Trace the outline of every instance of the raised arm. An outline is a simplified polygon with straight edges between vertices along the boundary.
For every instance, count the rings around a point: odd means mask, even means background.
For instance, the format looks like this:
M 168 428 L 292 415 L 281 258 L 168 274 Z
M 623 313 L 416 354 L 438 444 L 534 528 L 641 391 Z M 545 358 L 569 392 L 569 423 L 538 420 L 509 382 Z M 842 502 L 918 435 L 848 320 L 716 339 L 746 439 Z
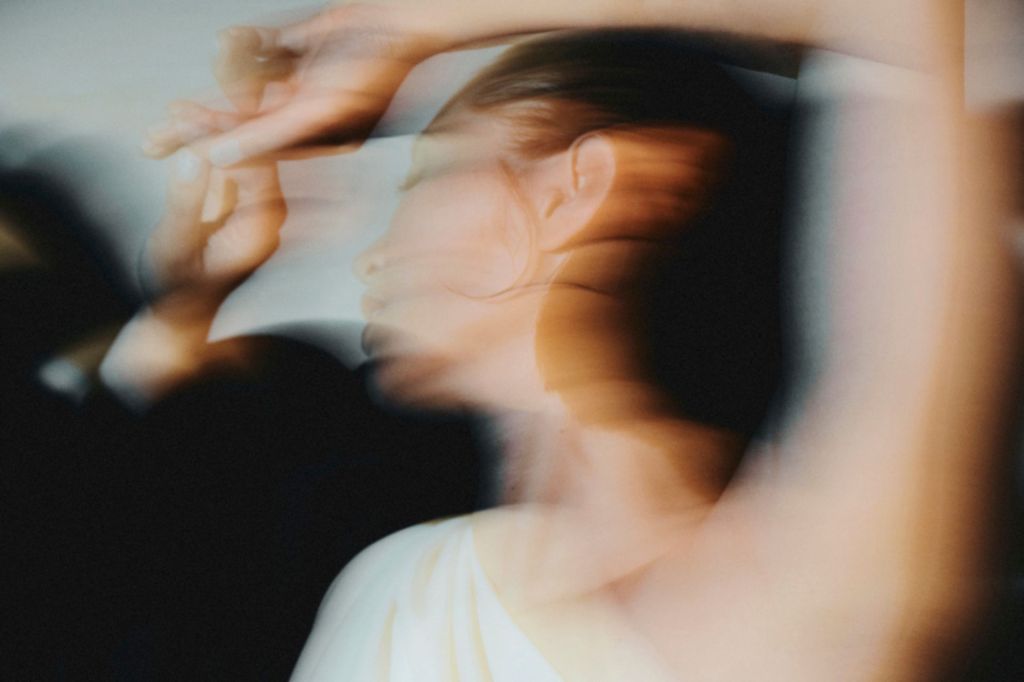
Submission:
M 253 157 L 295 152 L 312 144 L 358 142 L 366 135 L 411 67 L 436 52 L 518 34 L 562 28 L 660 25 L 818 47 L 864 58 L 862 65 L 835 78 L 855 77 L 865 85 L 864 94 L 847 98 L 839 129 L 832 225 L 835 281 L 829 300 L 834 325 L 824 370 L 782 447 L 790 455 L 782 468 L 781 485 L 765 496 L 760 487 L 734 486 L 697 542 L 686 545 L 681 570 L 651 577 L 652 602 L 663 607 L 681 576 L 694 578 L 693 557 L 703 549 L 713 588 L 686 592 L 698 606 L 723 597 L 723 614 L 696 609 L 689 636 L 737 674 L 714 679 L 837 679 L 839 667 L 855 658 L 864 668 L 841 679 L 918 679 L 932 648 L 956 631 L 977 606 L 984 524 L 999 460 L 998 437 L 1016 331 L 1014 282 L 1004 224 L 1006 164 L 1000 122 L 968 115 L 962 107 L 962 2 L 797 1 L 581 0 L 568 4 L 537 0 L 503 3 L 466 0 L 440 0 L 429 5 L 396 1 L 335 7 L 302 24 L 282 29 L 253 29 L 245 52 L 254 64 L 265 58 L 288 60 L 294 68 L 257 114 L 226 133 L 207 139 L 177 139 L 168 144 L 195 142 L 217 164 L 232 165 Z M 678 645 L 679 631 L 666 628 L 662 651 L 701 652 Z M 738 632 L 735 613 L 743 612 L 747 628 Z
M 484 40 L 524 33 L 573 28 L 646 27 L 657 26 L 704 32 L 727 34 L 745 38 L 825 48 L 894 63 L 922 65 L 921 20 L 936 3 L 925 0 L 910 0 L 899 4 L 877 0 L 854 2 L 847 0 L 730 0 L 726 1 L 688 0 L 586 0 L 570 3 L 552 3 L 541 0 L 527 0 L 509 5 L 468 0 L 444 0 L 421 10 L 424 14 L 418 21 L 438 37 L 438 43 L 450 49 Z M 407 0 L 389 0 L 384 5 L 405 10 L 415 5 Z
M 785 437 L 779 486 L 763 497 L 743 487 L 731 500 L 761 521 L 756 530 L 775 579 L 766 587 L 787 595 L 792 614 L 806 608 L 805 633 L 823 633 L 840 622 L 849 651 L 857 649 L 854 628 L 871 655 L 890 657 L 876 679 L 925 679 L 960 649 L 954 646 L 975 623 L 992 579 L 987 561 L 1004 457 L 1002 441 L 1017 345 L 1017 284 L 1008 224 L 1011 139 L 998 116 L 973 114 L 964 110 L 962 91 L 962 16 L 955 3 L 933 4 L 917 25 L 914 42 L 932 46 L 927 68 L 910 69 L 860 61 L 847 62 L 826 74 L 840 93 L 831 170 L 829 334 L 824 367 Z
M 198 143 L 214 164 L 227 167 L 254 157 L 336 152 L 361 142 L 372 130 L 406 75 L 416 64 L 437 53 L 530 33 L 557 29 L 663 26 L 771 43 L 820 47 L 917 69 L 934 69 L 939 55 L 930 28 L 937 4 L 926 0 L 900 2 L 837 0 L 732 0 L 727 2 L 700 0 L 578 0 L 569 4 L 532 0 L 512 3 L 471 0 L 440 0 L 426 4 L 413 0 L 385 0 L 332 6 L 306 21 L 280 28 L 237 27 L 221 34 L 234 55 L 232 70 L 244 81 L 246 72 L 276 82 L 263 99 L 260 110 L 226 134 L 204 139 L 202 131 L 162 129 L 148 142 L 147 152 L 162 157 L 184 144 Z

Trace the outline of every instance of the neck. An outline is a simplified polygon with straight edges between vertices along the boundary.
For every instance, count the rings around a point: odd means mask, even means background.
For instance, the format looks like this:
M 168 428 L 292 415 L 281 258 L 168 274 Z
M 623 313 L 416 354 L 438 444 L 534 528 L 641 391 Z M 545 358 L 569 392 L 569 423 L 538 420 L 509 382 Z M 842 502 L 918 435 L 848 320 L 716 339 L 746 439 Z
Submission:
M 706 514 L 724 486 L 712 486 L 693 475 L 693 470 L 708 469 L 708 462 L 733 458 L 738 450 L 735 438 L 691 422 L 650 416 L 644 420 L 627 422 L 630 428 L 588 425 L 556 406 L 545 411 L 505 413 L 490 420 L 490 433 L 500 459 L 500 502 L 515 505 L 516 513 L 491 516 L 498 530 L 489 534 L 484 527 L 477 537 L 485 557 L 501 557 L 490 565 L 489 573 L 506 597 L 523 604 L 543 604 L 575 595 L 580 596 L 615 586 L 635 576 L 671 551 Z
M 686 514 L 717 499 L 727 483 L 740 449 L 739 439 L 729 433 L 667 414 L 632 415 L 629 420 L 585 423 L 566 409 L 560 401 L 553 401 L 547 409 L 530 412 L 504 413 L 491 418 L 490 431 L 498 462 L 498 499 L 500 503 L 553 505 L 580 512 L 593 519 L 650 520 Z

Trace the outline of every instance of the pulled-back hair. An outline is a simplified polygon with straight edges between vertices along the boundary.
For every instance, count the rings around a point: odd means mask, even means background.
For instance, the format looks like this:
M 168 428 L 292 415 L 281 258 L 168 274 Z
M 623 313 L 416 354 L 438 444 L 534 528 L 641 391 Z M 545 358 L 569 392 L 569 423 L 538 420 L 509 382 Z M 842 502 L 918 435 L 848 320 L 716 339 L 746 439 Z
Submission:
M 657 295 L 648 297 L 643 317 L 650 335 L 652 372 L 689 418 L 750 435 L 763 421 L 779 382 L 782 359 L 779 266 L 785 126 L 763 109 L 735 78 L 684 35 L 670 30 L 611 30 L 552 33 L 511 47 L 456 94 L 425 131 L 440 127 L 462 110 L 499 115 L 512 123 L 513 153 L 526 161 L 566 150 L 584 134 L 621 127 L 694 128 L 719 132 L 732 143 L 728 174 L 700 216 L 678 225 L 664 247 L 674 253 L 650 278 Z
M 691 48 L 678 32 L 649 30 L 611 30 L 556 33 L 521 43 L 509 49 L 459 91 L 438 114 L 432 126 L 438 124 L 460 109 L 487 110 L 505 108 L 519 126 L 517 151 L 528 157 L 541 156 L 568 148 L 576 138 L 588 132 L 621 125 L 646 124 L 685 125 L 717 131 L 739 143 L 758 131 L 762 114 L 745 90 L 718 64 Z

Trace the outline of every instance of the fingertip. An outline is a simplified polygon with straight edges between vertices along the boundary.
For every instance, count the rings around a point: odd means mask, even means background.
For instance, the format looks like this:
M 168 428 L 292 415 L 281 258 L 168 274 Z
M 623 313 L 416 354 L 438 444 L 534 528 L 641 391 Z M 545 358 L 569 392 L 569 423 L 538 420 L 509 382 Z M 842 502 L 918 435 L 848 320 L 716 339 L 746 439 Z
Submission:
M 271 39 L 263 30 L 248 26 L 233 26 L 223 29 L 217 33 L 218 42 L 221 48 L 237 47 L 254 52 L 264 48 L 265 41 Z
M 145 133 L 144 146 L 152 150 L 153 153 L 159 155 L 166 155 L 172 152 L 180 146 L 179 136 L 172 119 L 161 123 L 148 128 Z
M 178 145 L 174 144 L 169 144 L 165 141 L 157 140 L 153 138 L 145 138 L 139 146 L 141 152 L 146 156 L 153 159 L 163 159 L 173 153 L 178 149 Z
M 220 168 L 229 168 L 247 159 L 248 155 L 244 152 L 240 143 L 236 138 L 228 137 L 212 142 L 208 147 L 206 151 L 207 157 L 212 164 Z

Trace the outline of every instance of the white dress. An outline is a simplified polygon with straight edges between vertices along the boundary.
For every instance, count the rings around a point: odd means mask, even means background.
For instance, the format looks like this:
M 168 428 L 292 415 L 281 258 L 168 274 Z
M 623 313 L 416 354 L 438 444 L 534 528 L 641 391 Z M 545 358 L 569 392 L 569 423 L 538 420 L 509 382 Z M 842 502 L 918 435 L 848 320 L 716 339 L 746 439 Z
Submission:
M 459 517 L 437 523 L 417 525 L 383 539 L 360 554 L 334 582 L 323 600 L 314 628 L 292 676 L 292 682 L 511 682 L 515 680 L 554 682 L 562 680 L 515 624 L 501 605 L 475 554 L 470 517 Z
M 569 678 L 560 674 L 510 616 L 479 561 L 474 543 L 473 518 L 469 516 L 414 526 L 381 540 L 357 556 L 336 579 L 325 596 L 312 631 L 291 678 L 292 682 L 563 682 Z M 570 645 L 557 650 L 570 653 L 569 669 L 580 669 L 570 659 L 586 659 L 585 667 L 599 670 L 601 680 L 665 679 L 645 655 L 638 658 L 635 640 L 584 626 L 571 633 Z M 593 671 L 572 678 L 594 680 Z

